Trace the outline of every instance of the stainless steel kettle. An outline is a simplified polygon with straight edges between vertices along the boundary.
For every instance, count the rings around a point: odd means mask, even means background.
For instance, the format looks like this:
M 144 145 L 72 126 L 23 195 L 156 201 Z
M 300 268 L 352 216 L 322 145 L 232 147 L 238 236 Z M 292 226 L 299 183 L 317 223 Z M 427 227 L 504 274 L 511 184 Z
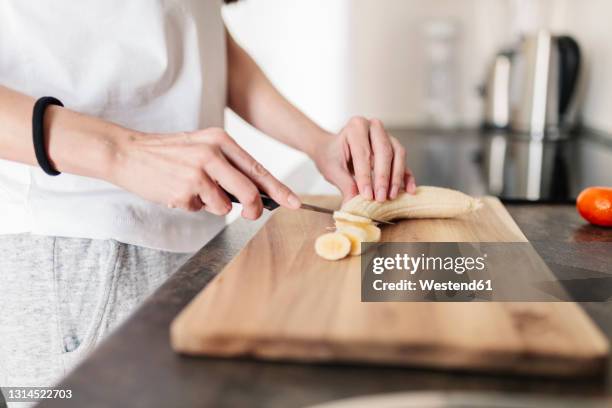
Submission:
M 541 31 L 536 34 L 524 37 L 516 49 L 498 54 L 489 72 L 484 91 L 484 123 L 488 126 L 498 128 L 508 128 L 517 133 L 526 134 L 533 138 L 539 138 L 550 135 L 559 135 L 561 131 L 569 130 L 574 123 L 576 94 L 581 62 L 580 48 L 575 40 L 568 36 L 555 36 L 546 31 Z

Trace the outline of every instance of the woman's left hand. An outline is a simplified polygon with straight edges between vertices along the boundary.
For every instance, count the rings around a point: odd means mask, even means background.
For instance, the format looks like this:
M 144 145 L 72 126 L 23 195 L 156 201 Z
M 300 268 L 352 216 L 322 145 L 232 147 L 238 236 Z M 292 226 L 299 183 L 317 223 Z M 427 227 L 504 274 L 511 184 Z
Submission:
M 406 150 L 395 138 L 387 133 L 382 122 L 377 119 L 368 119 L 361 117 L 353 117 L 337 136 L 331 138 L 313 154 L 313 159 L 325 179 L 339 188 L 345 201 L 360 193 L 364 198 L 381 202 L 390 199 L 394 199 L 402 190 L 413 194 L 416 187 L 415 180 L 410 169 L 406 167 L 405 160 Z

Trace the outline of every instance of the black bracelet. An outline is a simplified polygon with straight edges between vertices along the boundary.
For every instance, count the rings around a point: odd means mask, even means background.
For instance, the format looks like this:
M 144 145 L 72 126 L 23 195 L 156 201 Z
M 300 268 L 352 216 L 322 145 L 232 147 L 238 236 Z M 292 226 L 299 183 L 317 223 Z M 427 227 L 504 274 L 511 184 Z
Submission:
M 39 165 L 45 173 L 51 176 L 56 176 L 62 174 L 51 165 L 46 152 L 44 132 L 44 115 L 48 105 L 53 105 L 64 106 L 61 101 L 53 97 L 46 96 L 37 100 L 33 108 L 32 125 L 33 144 L 37 161 Z

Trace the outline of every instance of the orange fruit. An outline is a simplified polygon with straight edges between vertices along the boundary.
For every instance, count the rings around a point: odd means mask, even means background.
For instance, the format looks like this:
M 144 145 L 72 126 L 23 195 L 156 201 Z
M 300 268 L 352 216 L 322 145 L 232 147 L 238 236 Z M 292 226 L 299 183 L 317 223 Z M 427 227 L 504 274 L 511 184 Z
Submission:
M 576 202 L 576 206 L 579 213 L 583 218 L 591 223 L 596 225 L 609 227 L 612 226 L 612 188 L 602 187 L 589 187 L 582 191 L 579 195 Z

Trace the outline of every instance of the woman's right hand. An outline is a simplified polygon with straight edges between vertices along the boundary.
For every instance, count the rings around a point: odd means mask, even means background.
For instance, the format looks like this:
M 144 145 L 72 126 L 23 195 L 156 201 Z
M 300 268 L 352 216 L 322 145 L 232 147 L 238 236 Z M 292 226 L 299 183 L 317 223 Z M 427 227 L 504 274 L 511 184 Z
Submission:
M 242 214 L 245 218 L 254 219 L 261 215 L 263 207 L 259 194 L 260 189 L 282 206 L 290 208 L 298 208 L 300 204 L 298 197 L 286 186 L 273 177 L 267 170 L 247 153 L 221 129 L 211 128 L 195 132 L 166 134 L 143 134 L 96 117 L 78 113 L 59 106 L 49 106 L 45 114 L 44 130 L 46 135 L 47 155 L 53 168 L 61 172 L 105 180 L 136 194 L 148 200 L 167 206 L 193 211 L 204 210 L 221 215 L 227 214 L 231 209 L 231 204 L 225 190 L 234 195 L 243 205 Z M 0 159 L 38 166 L 32 143 L 31 115 L 35 100 L 29 96 L 0 85 Z
M 226 215 L 233 206 L 224 190 L 234 195 L 243 206 L 242 216 L 248 219 L 257 219 L 262 213 L 263 207 L 258 191 L 264 192 L 282 206 L 293 209 L 299 208 L 300 200 L 290 189 L 274 177 L 259 163 L 237 144 L 223 129 L 210 128 L 204 130 L 187 133 L 163 134 L 143 134 L 135 133 L 120 142 L 114 155 L 109 181 L 148 200 L 173 208 L 179 208 L 190 211 L 205 210 L 217 215 Z

